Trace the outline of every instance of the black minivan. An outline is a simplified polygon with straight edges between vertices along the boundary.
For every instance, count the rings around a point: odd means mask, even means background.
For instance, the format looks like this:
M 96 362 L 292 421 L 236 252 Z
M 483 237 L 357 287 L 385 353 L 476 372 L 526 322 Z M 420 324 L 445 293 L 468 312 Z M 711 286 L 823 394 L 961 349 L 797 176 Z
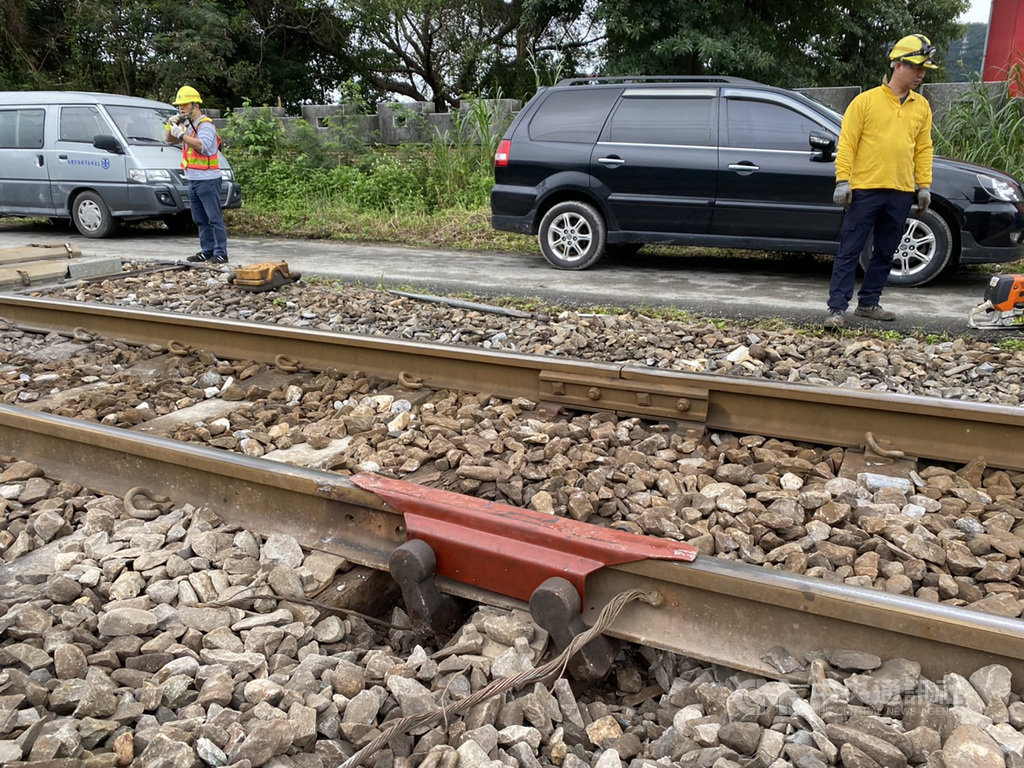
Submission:
M 538 236 L 544 257 L 556 268 L 578 270 L 594 265 L 606 252 L 633 253 L 645 244 L 686 245 L 756 250 L 835 253 L 844 210 L 833 203 L 834 156 L 842 115 L 799 93 L 732 77 L 607 77 L 566 80 L 538 91 L 504 133 L 495 155 L 495 184 L 490 195 L 493 228 Z M 1013 261 L 1024 256 L 1024 198 L 1019 181 L 1001 171 L 936 156 L 933 166 L 932 205 L 924 214 L 908 217 L 888 283 L 905 286 L 921 286 L 958 264 Z

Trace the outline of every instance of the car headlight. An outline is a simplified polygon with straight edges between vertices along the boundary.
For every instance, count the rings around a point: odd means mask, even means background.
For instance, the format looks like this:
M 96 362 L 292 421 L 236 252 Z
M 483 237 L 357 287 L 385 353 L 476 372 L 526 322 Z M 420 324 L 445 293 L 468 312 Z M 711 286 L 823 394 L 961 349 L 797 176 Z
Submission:
M 222 180 L 227 181 L 234 181 L 235 176 L 234 175 L 233 170 L 226 168 L 221 168 L 222 176 Z
M 170 171 L 163 169 L 129 169 L 128 176 L 130 180 L 139 183 L 158 182 L 171 183 L 171 178 Z
M 1019 188 L 1015 185 L 1007 181 L 983 174 L 977 174 L 977 179 L 984 190 L 994 199 L 1011 202 L 1017 202 L 1022 200 Z

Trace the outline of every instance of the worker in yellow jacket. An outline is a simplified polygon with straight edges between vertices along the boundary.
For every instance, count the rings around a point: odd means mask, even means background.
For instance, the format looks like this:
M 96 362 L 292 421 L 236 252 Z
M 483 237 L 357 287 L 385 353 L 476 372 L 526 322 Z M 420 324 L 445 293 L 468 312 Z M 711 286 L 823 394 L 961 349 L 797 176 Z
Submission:
M 926 98 L 915 92 L 928 70 L 938 68 L 932 59 L 936 50 L 925 35 L 912 34 L 901 38 L 889 52 L 891 75 L 884 84 L 860 94 L 851 102 L 843 117 L 836 157 L 836 184 L 833 200 L 846 210 L 830 284 L 825 328 L 842 328 L 853 292 L 857 265 L 869 236 L 873 234 L 873 248 L 858 295 L 856 315 L 876 320 L 893 321 L 897 315 L 881 306 L 880 298 L 892 267 L 892 259 L 913 204 L 920 216 L 929 207 L 933 152 L 931 135 L 932 113 Z

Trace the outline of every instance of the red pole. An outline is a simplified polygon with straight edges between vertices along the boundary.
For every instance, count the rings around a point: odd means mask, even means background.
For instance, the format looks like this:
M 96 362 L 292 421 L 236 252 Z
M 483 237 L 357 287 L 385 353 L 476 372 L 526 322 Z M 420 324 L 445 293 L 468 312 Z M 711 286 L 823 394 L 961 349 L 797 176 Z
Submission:
M 1010 81 L 1011 96 L 1017 96 L 1022 84 L 1019 70 L 1024 59 L 1024 10 L 1019 0 L 992 0 L 982 76 L 984 82 Z

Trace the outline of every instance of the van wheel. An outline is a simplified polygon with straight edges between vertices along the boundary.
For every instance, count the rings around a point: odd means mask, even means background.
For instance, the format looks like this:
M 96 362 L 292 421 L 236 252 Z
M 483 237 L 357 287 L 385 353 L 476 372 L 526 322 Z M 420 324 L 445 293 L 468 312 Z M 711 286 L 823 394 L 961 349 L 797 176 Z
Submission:
M 954 242 L 949 225 L 939 213 L 929 209 L 919 216 L 915 213 L 907 218 L 893 260 L 893 266 L 886 285 L 908 287 L 918 287 L 934 280 L 950 265 L 956 262 L 953 256 Z M 872 244 L 870 240 L 861 256 L 861 267 L 866 268 L 870 258 Z
M 117 222 L 111 215 L 108 207 L 97 193 L 90 191 L 84 191 L 76 197 L 72 206 L 72 217 L 76 228 L 81 235 L 91 238 L 102 238 L 107 236 L 117 228 Z
M 544 214 L 539 227 L 538 239 L 544 257 L 555 268 L 570 270 L 581 270 L 590 267 L 600 259 L 605 250 L 606 228 L 602 217 L 594 207 L 581 201 L 565 201 L 555 205 Z

